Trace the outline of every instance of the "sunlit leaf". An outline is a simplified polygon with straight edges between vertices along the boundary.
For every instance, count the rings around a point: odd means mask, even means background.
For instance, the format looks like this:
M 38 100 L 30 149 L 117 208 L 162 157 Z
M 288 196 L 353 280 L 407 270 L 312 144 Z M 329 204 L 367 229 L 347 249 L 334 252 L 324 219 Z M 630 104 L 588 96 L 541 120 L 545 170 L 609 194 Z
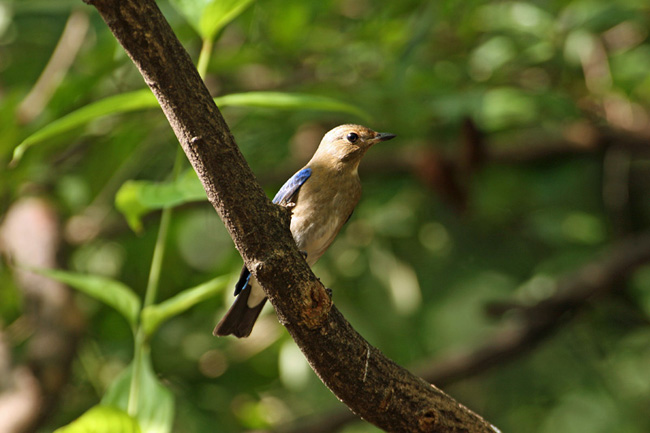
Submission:
M 54 433 L 140 433 L 141 431 L 137 421 L 131 417 L 124 411 L 115 407 L 99 405 L 90 409 L 80 417 L 71 423 L 54 431 Z
M 347 113 L 357 116 L 366 120 L 370 119 L 369 114 L 355 106 L 330 97 L 315 95 L 295 93 L 273 92 L 247 92 L 227 95 L 214 99 L 218 106 L 240 106 L 284 109 L 318 110 Z
M 171 4 L 183 15 L 191 26 L 200 34 L 203 39 L 214 39 L 219 31 L 239 15 L 251 4 L 253 0 L 170 0 Z
M 140 310 L 140 300 L 137 296 L 129 287 L 118 281 L 96 275 L 90 275 L 50 269 L 33 269 L 33 271 L 68 285 L 114 308 L 126 318 L 132 328 L 135 328 Z
M 206 194 L 194 170 L 189 170 L 176 180 L 162 183 L 157 183 L 149 181 L 129 181 L 122 185 L 116 195 L 116 207 L 124 214 L 130 227 L 135 231 L 140 231 L 142 227 L 141 217 L 150 211 L 194 201 L 205 200 Z
M 148 88 L 108 97 L 104 99 L 91 103 L 68 114 L 50 123 L 29 136 L 20 143 L 14 150 L 12 164 L 17 163 L 28 148 L 36 144 L 78 127 L 86 124 L 95 119 L 108 115 L 133 111 L 148 108 L 153 108 L 158 106 L 157 100 Z
M 161 303 L 147 307 L 142 311 L 142 325 L 146 334 L 151 335 L 165 321 L 187 310 L 197 304 L 216 295 L 224 289 L 228 283 L 230 278 L 225 276 L 221 276 L 211 280 L 198 286 L 185 290 Z
M 170 0 L 170 4 L 180 13 L 195 30 L 202 36 L 199 23 L 204 12 L 207 6 L 214 2 L 216 0 Z
M 242 13 L 254 0 L 214 0 L 207 5 L 199 21 L 199 32 L 204 39 L 214 39 L 220 30 Z
M 158 107 L 158 102 L 149 89 L 142 89 L 136 91 L 113 96 L 91 103 L 60 118 L 43 127 L 26 138 L 15 148 L 13 154 L 12 165 L 16 165 L 29 147 L 84 125 L 98 118 L 110 115 L 120 114 L 137 110 Z M 274 92 L 246 92 L 248 93 L 232 94 L 214 98 L 215 103 L 221 108 L 229 106 L 274 108 L 279 109 L 332 111 L 351 114 L 369 120 L 369 115 L 355 106 L 329 97 L 305 94 Z
M 171 432 L 174 416 L 174 397 L 170 390 L 160 383 L 152 367 L 148 350 L 144 350 L 139 363 L 139 378 L 138 382 L 136 417 L 139 423 L 142 433 L 167 433 Z M 102 399 L 102 404 L 118 407 L 123 410 L 128 409 L 134 363 L 134 362 L 112 383 Z

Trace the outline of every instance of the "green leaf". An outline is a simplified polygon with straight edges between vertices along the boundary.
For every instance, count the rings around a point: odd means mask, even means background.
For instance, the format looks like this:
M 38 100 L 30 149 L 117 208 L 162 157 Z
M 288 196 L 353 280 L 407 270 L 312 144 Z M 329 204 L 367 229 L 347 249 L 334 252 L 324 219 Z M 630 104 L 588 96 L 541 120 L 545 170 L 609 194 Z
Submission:
M 14 149 L 13 158 L 10 164 L 14 165 L 18 163 L 27 149 L 34 145 L 84 125 L 100 117 L 124 113 L 143 109 L 159 107 L 158 102 L 149 89 L 143 89 L 136 91 L 113 96 L 91 103 L 60 118 L 43 127 L 26 138 Z M 329 97 L 305 94 L 276 92 L 247 92 L 238 94 L 232 94 L 214 98 L 215 103 L 221 108 L 229 106 L 252 107 L 299 110 L 317 110 L 348 113 L 369 121 L 370 116 L 364 111 L 353 105 Z
M 97 118 L 112 114 L 123 113 L 148 108 L 159 107 L 157 100 L 148 88 L 140 90 L 112 96 L 89 104 L 70 113 L 50 123 L 29 136 L 18 145 L 14 150 L 11 164 L 14 165 L 20 160 L 27 149 L 33 145 L 78 127 L 84 125 Z
M 214 99 L 218 106 L 239 106 L 287 109 L 317 110 L 347 113 L 357 116 L 367 121 L 371 119 L 370 115 L 356 106 L 329 97 L 316 95 L 295 93 L 273 92 L 247 92 L 243 93 L 227 95 Z
M 175 8 L 200 35 L 203 36 L 200 27 L 201 16 L 208 5 L 216 0 L 170 0 L 170 4 Z
M 129 287 L 118 281 L 95 275 L 82 274 L 50 269 L 31 269 L 35 272 L 68 285 L 114 308 L 125 317 L 134 330 L 137 323 L 141 303 L 137 296 Z
M 221 276 L 195 287 L 187 289 L 161 303 L 147 307 L 142 311 L 142 324 L 145 334 L 149 336 L 153 334 L 158 327 L 165 321 L 187 310 L 197 304 L 216 295 L 224 289 L 229 281 L 229 277 Z
M 254 0 L 214 0 L 207 5 L 199 21 L 199 32 L 204 39 L 214 39 L 219 31 L 241 14 Z
M 80 417 L 66 426 L 57 429 L 54 433 L 141 433 L 141 430 L 136 420 L 128 415 L 125 411 L 115 407 L 98 405 L 90 409 Z
M 167 433 L 171 432 L 174 415 L 174 397 L 170 390 L 160 383 L 152 367 L 148 349 L 143 351 L 139 365 L 139 372 L 137 409 L 135 417 L 139 423 L 142 433 Z M 130 389 L 135 359 L 132 364 L 114 381 L 106 392 L 101 402 L 104 405 L 114 406 L 126 411 L 129 403 Z
M 170 0 L 171 3 L 179 13 L 185 17 L 188 22 L 199 34 L 204 39 L 213 40 L 220 30 L 242 13 L 252 2 L 252 0 Z
M 194 170 L 188 170 L 176 180 L 163 183 L 157 183 L 149 181 L 128 181 L 124 183 L 117 193 L 115 201 L 117 209 L 124 214 L 130 227 L 137 232 L 142 230 L 141 217 L 150 211 L 194 201 L 206 200 L 206 194 Z

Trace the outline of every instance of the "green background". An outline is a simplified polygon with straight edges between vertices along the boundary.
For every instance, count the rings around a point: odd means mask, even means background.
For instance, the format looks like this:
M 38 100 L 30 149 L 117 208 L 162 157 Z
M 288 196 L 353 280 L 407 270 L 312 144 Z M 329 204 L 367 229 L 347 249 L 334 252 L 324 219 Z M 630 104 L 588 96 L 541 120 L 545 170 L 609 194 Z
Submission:
M 289 108 L 238 106 L 223 107 L 223 113 L 245 157 L 270 196 L 308 159 L 323 133 L 340 123 L 363 123 L 376 130 L 396 133 L 398 138 L 374 147 L 362 164 L 363 197 L 351 220 L 313 270 L 332 291 L 337 307 L 366 339 L 399 364 L 417 371 L 457 351 L 478 347 L 496 333 L 520 323 L 516 315 L 490 316 L 485 307 L 498 301 L 532 304 L 554 294 L 556 282 L 606 253 L 618 240 L 644 232 L 650 215 L 648 151 L 615 138 L 603 146 L 593 146 L 592 134 L 640 137 L 641 144 L 650 138 L 650 6 L 644 1 L 408 1 L 370 0 L 303 1 L 266 0 L 252 3 L 217 35 L 205 80 L 214 97 L 252 91 L 288 92 L 329 97 L 362 110 L 366 115 L 304 103 Z M 13 169 L 8 167 L 15 147 L 24 139 L 64 115 L 102 98 L 143 88 L 143 80 L 92 7 L 70 0 L 0 0 L 0 218 L 21 196 L 36 195 L 49 199 L 61 221 L 60 268 L 120 280 L 143 297 L 161 213 L 142 211 L 142 228 L 135 234 L 114 204 L 120 186 L 131 180 L 168 182 L 179 144 L 158 108 L 100 117 L 34 144 Z M 277 428 L 343 407 L 315 376 L 269 306 L 250 339 L 214 338 L 210 332 L 230 303 L 241 260 L 217 215 L 206 201 L 185 202 L 173 211 L 158 296 L 159 301 L 221 275 L 231 276 L 227 288 L 162 325 L 150 344 L 154 372 L 175 397 L 174 432 L 230 432 Z M 615 294 L 590 300 L 533 349 L 479 374 L 444 386 L 446 391 L 505 432 L 646 432 L 650 430 L 650 268 L 642 268 L 621 283 Z M 50 431 L 74 420 L 97 402 L 134 356 L 130 326 L 116 311 L 80 293 L 74 297 L 87 323 L 55 412 L 48 414 L 39 431 Z M 43 109 L 27 122 L 20 122 L 20 104 L 40 77 L 73 10 L 90 20 L 82 45 Z M 201 48 L 201 1 L 158 4 L 195 62 Z M 7 330 L 26 313 L 9 259 L 0 262 L 1 326 Z M 92 236 L 74 236 L 81 215 L 99 230 Z M 23 362 L 28 337 L 12 341 L 14 363 Z M 477 149 L 486 154 L 480 164 L 469 167 L 467 153 Z M 372 432 L 375 428 L 357 421 L 339 431 Z M 485 139 L 467 139 L 468 117 Z

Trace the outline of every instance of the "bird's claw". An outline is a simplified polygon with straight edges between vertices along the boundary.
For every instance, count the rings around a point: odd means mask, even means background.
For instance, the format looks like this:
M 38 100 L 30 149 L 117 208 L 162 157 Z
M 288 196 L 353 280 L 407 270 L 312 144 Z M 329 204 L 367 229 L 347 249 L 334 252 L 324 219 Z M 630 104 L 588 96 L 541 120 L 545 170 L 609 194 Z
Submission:
M 289 212 L 290 215 L 294 214 L 293 213 L 294 208 L 296 207 L 296 203 L 294 202 L 287 202 L 284 206 Z

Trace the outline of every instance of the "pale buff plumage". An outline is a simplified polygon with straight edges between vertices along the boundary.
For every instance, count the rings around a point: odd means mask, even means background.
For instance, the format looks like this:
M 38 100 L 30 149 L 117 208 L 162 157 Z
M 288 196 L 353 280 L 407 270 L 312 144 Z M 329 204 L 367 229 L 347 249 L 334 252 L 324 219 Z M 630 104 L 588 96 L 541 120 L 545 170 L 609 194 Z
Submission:
M 311 266 L 322 256 L 351 215 L 361 196 L 361 185 L 358 173 L 359 164 L 366 151 L 377 142 L 391 139 L 395 135 L 376 132 L 363 126 L 348 124 L 334 128 L 324 136 L 316 152 L 308 163 L 294 178 L 305 169 L 311 169 L 311 174 L 289 201 L 280 204 L 292 206 L 291 231 L 299 250 L 305 253 L 307 262 Z M 233 334 L 240 337 L 249 335 L 253 325 L 266 299 L 265 293 L 254 278 L 246 281 L 248 293 L 244 289 L 226 315 L 215 329 L 215 335 L 224 335 Z M 244 270 L 241 278 L 247 278 Z M 246 300 L 245 306 L 240 304 Z

